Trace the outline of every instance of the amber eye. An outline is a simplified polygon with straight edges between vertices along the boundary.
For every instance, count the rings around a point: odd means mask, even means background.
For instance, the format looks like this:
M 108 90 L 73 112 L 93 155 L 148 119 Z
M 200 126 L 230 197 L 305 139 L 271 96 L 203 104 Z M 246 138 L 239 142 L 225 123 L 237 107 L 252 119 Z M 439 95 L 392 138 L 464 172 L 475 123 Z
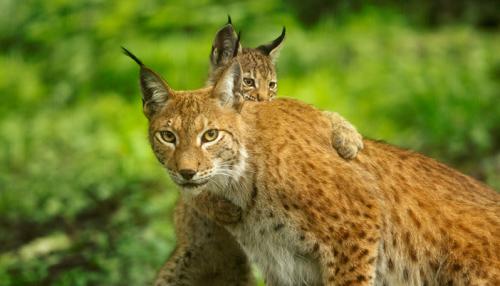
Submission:
M 243 78 L 243 82 L 245 85 L 254 87 L 255 85 L 254 79 L 248 78 Z
M 161 138 L 164 142 L 175 144 L 176 140 L 176 138 L 173 132 L 169 131 L 160 131 L 159 134 Z
M 202 136 L 202 143 L 205 143 L 213 141 L 218 138 L 218 130 L 214 129 L 209 129 L 211 130 L 207 130 Z
M 277 82 L 270 82 L 269 85 L 270 90 L 271 89 L 275 89 L 277 86 Z

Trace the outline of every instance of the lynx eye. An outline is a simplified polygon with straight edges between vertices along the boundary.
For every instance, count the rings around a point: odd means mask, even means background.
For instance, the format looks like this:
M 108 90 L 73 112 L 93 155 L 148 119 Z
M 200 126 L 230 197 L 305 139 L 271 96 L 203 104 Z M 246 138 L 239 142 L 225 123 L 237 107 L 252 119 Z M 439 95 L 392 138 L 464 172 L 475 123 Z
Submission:
M 275 89 L 277 86 L 277 82 L 273 82 L 275 81 L 269 83 L 269 88 L 271 89 Z
M 205 143 L 214 141 L 218 136 L 218 130 L 214 129 L 208 129 L 202 136 L 202 143 Z
M 162 141 L 167 142 L 165 143 L 170 143 L 175 144 L 176 140 L 176 138 L 173 132 L 169 131 L 161 131 L 158 133 Z
M 255 82 L 254 79 L 250 78 L 243 78 L 243 83 L 248 86 L 254 87 L 255 86 Z

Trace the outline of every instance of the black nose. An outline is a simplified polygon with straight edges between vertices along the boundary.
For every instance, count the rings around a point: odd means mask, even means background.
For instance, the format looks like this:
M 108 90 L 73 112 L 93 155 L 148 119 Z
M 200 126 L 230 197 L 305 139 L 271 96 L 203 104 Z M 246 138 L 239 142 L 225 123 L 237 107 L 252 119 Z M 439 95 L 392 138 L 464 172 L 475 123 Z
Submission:
M 180 175 L 186 180 L 189 180 L 193 178 L 193 177 L 196 173 L 196 171 L 195 170 L 187 169 L 181 169 L 183 170 L 179 170 Z

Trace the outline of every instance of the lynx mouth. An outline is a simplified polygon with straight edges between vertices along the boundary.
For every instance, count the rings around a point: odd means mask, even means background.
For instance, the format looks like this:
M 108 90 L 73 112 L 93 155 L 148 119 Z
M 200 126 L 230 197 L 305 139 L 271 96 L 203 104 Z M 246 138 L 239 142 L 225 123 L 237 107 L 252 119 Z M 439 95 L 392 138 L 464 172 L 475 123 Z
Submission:
M 205 185 L 209 182 L 208 181 L 204 181 L 204 182 L 197 183 L 193 182 L 188 182 L 180 184 L 179 184 L 182 188 L 189 189 L 195 189 Z

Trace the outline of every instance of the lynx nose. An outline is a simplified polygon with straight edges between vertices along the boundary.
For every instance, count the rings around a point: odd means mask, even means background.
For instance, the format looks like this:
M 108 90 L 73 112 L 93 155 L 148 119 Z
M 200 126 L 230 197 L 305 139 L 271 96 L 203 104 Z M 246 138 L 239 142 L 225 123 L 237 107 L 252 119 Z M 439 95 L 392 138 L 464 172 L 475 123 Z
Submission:
M 180 175 L 186 180 L 189 180 L 193 178 L 193 177 L 196 173 L 196 171 L 191 169 L 181 169 L 183 170 L 179 170 Z

